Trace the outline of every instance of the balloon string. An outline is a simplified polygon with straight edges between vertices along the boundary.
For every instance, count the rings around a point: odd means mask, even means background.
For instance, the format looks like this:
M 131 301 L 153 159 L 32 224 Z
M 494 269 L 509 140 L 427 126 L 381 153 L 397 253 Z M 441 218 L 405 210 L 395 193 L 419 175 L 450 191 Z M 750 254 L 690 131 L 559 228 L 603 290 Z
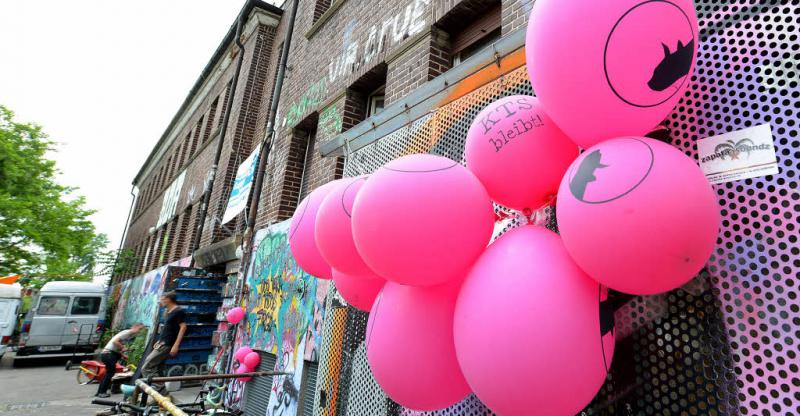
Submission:
M 605 349 L 604 345 L 603 338 L 604 335 L 602 329 L 600 332 L 600 342 L 603 359 L 604 367 L 606 371 L 606 374 L 608 374 L 609 370 L 607 362 Z M 602 289 L 603 289 L 602 285 L 599 285 L 598 290 L 598 304 L 603 301 L 602 300 Z
M 523 210 L 519 211 L 523 217 L 527 220 L 529 224 L 535 223 L 534 218 L 538 212 L 548 207 L 555 206 L 557 199 L 557 195 L 550 195 L 545 203 L 535 210 L 528 208 L 524 208 Z M 504 210 L 500 210 L 495 213 L 495 222 L 499 222 L 514 217 L 514 215 Z

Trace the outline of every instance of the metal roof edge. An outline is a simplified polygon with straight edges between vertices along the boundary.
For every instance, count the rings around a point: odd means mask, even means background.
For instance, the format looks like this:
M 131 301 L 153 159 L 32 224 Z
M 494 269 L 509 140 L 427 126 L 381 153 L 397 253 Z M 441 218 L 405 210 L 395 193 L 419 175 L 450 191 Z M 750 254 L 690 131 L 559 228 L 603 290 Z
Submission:
M 253 9 L 258 8 L 280 16 L 284 13 L 282 9 L 261 0 L 247 0 L 237 16 L 237 20 L 232 24 L 225 36 L 216 49 L 193 86 L 157 143 L 152 149 L 150 153 L 133 180 L 132 184 L 137 187 L 141 179 L 148 166 L 153 160 L 161 147 L 169 136 L 171 132 L 204 84 L 208 77 L 214 70 L 217 65 L 234 39 L 238 17 L 242 15 L 249 15 Z
M 503 37 L 466 60 L 430 81 L 422 85 L 402 99 L 388 106 L 380 113 L 363 121 L 354 127 L 324 143 L 320 147 L 320 154 L 324 157 L 340 155 L 346 143 L 350 144 L 350 150 L 354 151 L 372 143 L 423 116 L 435 108 L 433 98 L 456 85 L 473 74 L 491 65 L 495 65 L 504 57 L 524 47 L 525 43 L 526 28 L 520 28 Z

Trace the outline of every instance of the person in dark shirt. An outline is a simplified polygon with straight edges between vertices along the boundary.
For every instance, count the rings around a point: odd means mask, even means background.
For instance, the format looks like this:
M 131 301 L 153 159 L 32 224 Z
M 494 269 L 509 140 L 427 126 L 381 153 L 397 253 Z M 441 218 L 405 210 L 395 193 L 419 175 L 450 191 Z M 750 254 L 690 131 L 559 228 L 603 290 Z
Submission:
M 165 292 L 160 299 L 160 305 L 166 309 L 166 318 L 158 340 L 154 345 L 152 351 L 146 358 L 142 367 L 141 373 L 143 378 L 155 377 L 158 376 L 160 365 L 170 357 L 174 357 L 178 354 L 181 342 L 187 329 L 185 311 L 177 304 L 175 292 Z

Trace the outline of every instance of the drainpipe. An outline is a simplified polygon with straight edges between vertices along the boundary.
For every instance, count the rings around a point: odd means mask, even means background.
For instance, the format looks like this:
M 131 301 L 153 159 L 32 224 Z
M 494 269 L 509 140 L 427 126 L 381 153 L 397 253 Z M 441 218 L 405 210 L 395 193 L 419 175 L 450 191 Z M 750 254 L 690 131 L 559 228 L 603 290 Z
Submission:
M 123 246 L 127 236 L 128 229 L 130 222 L 133 210 L 137 196 L 134 191 L 137 187 L 133 184 L 130 192 L 131 198 L 131 202 L 128 213 L 126 219 L 125 227 L 116 253 L 113 265 L 111 272 L 111 277 L 112 281 L 109 283 L 113 283 L 114 273 L 116 269 Z M 106 290 L 108 294 L 112 285 L 112 284 L 109 284 Z
M 287 26 L 287 33 L 281 53 L 275 85 L 272 92 L 271 103 L 267 121 L 266 131 L 261 143 L 261 150 L 259 154 L 256 173 L 247 220 L 247 227 L 243 236 L 242 245 L 242 260 L 240 264 L 240 275 L 238 279 L 234 305 L 239 305 L 242 299 L 244 283 L 248 270 L 251 256 L 250 249 L 253 243 L 255 222 L 265 174 L 267 161 L 274 142 L 275 128 L 278 106 L 285 75 L 299 0 L 292 0 L 292 7 Z M 228 328 L 228 336 L 233 340 L 238 332 L 239 323 Z M 231 369 L 233 354 L 228 354 L 224 368 Z M 228 342 L 232 350 L 234 342 Z
M 218 142 L 212 166 L 204 188 L 203 199 L 200 208 L 200 220 L 190 248 L 190 253 L 194 253 L 199 246 L 207 216 L 213 186 L 217 173 L 231 113 L 244 56 L 244 46 L 241 42 L 241 37 L 245 11 L 248 8 L 244 8 L 238 17 L 236 31 L 234 39 L 239 50 L 236 67 L 231 84 L 228 102 L 224 117 L 221 125 Z M 195 262 L 194 255 L 192 255 L 189 267 L 193 267 Z
M 267 121 L 266 132 L 261 144 L 262 148 L 258 158 L 258 162 L 250 206 L 248 211 L 247 226 L 243 237 L 242 246 L 243 257 L 240 268 L 242 271 L 238 289 L 235 293 L 237 294 L 237 303 L 241 300 L 244 278 L 249 268 L 250 250 L 254 237 L 254 231 L 259 202 L 261 196 L 266 167 L 275 139 L 275 127 L 279 101 L 285 76 L 294 28 L 299 0 L 293 0 L 287 27 L 287 34 L 283 44 L 275 85 L 272 93 L 271 104 Z

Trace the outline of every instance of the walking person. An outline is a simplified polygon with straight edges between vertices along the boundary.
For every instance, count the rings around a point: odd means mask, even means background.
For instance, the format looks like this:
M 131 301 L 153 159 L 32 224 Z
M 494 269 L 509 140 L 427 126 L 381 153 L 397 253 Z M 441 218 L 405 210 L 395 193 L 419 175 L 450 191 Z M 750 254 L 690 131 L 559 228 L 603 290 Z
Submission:
M 158 377 L 160 365 L 170 357 L 174 357 L 178 354 L 182 340 L 187 329 L 185 311 L 177 304 L 175 292 L 167 292 L 162 295 L 160 302 L 161 306 L 165 308 L 166 312 L 165 322 L 159 336 L 158 341 L 154 344 L 152 352 L 147 356 L 142 367 L 141 374 L 143 378 Z M 159 391 L 163 386 L 158 387 Z
M 96 397 L 103 398 L 111 397 L 108 391 L 111 386 L 112 379 L 116 371 L 116 365 L 119 360 L 124 357 L 124 353 L 128 350 L 126 344 L 132 340 L 145 326 L 140 323 L 136 323 L 128 329 L 121 331 L 112 337 L 101 352 L 100 359 L 105 366 L 105 374 L 99 384 Z

